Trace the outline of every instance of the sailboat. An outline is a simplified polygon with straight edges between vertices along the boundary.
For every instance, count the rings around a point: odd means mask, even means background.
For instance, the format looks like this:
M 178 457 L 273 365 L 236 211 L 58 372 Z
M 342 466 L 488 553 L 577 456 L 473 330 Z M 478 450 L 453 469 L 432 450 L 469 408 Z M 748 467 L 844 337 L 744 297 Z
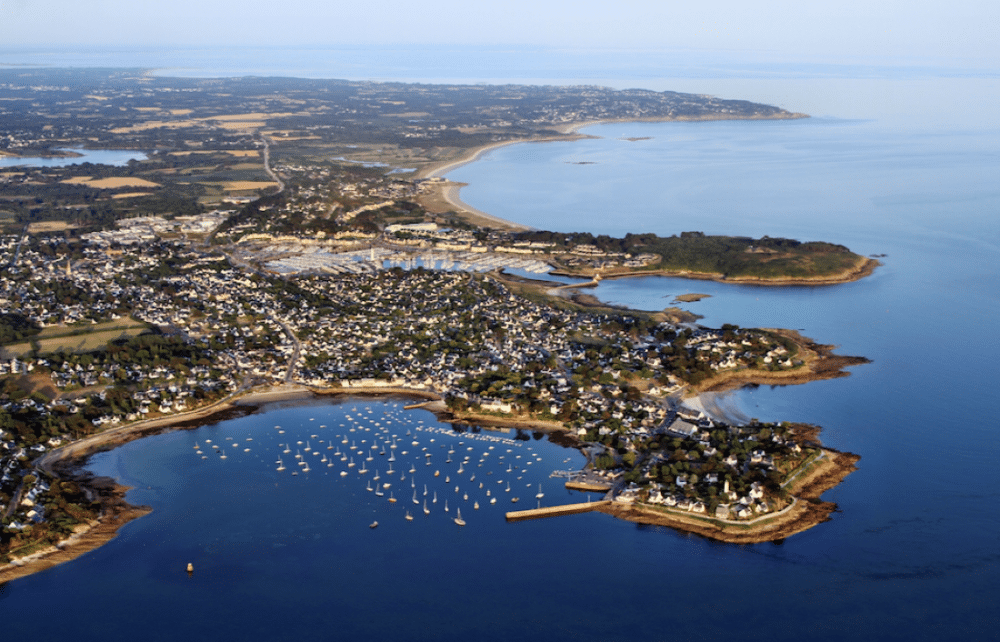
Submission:
M 541 485 L 539 483 L 539 490 L 537 494 L 534 496 L 538 499 L 540 499 L 544 497 L 544 494 L 541 489 Z
M 466 522 L 461 518 L 460 508 L 458 508 L 456 512 L 457 513 L 455 519 L 454 517 L 454 521 L 457 525 L 461 526 L 465 526 Z
M 408 510 L 407 510 L 405 514 L 405 518 L 407 521 L 411 521 L 413 520 L 413 516 L 410 514 Z
M 417 493 L 415 489 L 414 492 L 412 500 L 414 504 L 418 504 L 420 503 L 417 497 Z
M 392 492 L 390 490 L 390 496 L 388 501 L 392 503 L 394 503 L 397 501 L 393 496 Z
M 424 499 L 423 506 L 423 511 L 425 515 L 429 515 L 430 511 L 427 505 L 427 503 L 426 499 Z
M 276 470 L 279 471 L 283 471 L 286 469 L 285 468 L 279 456 L 278 462 L 278 466 Z

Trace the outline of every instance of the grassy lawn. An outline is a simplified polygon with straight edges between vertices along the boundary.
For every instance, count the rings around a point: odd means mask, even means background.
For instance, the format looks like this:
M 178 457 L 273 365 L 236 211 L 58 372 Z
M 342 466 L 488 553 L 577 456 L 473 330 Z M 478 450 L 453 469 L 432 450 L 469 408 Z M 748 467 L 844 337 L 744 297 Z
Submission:
M 97 350 L 115 339 L 138 336 L 147 330 L 147 324 L 131 319 L 122 319 L 114 321 L 91 325 L 71 326 L 50 326 L 43 329 L 34 339 L 42 355 L 61 351 L 82 353 Z M 7 359 L 24 355 L 32 351 L 32 342 L 25 341 L 8 345 L 0 349 L 0 358 Z

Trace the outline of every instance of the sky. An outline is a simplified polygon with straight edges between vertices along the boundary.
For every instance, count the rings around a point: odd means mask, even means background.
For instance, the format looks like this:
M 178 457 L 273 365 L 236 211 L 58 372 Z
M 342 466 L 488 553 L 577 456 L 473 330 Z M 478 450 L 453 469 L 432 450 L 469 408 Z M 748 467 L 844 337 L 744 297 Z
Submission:
M 1 48 L 82 45 L 101 47 L 163 46 L 195 46 L 496 45 L 701 52 L 749 62 L 793 61 L 844 64 L 863 63 L 914 65 L 948 68 L 995 69 L 1000 65 L 1000 4 L 993 0 L 840 0 L 822 3 L 799 0 L 707 0 L 679 2 L 666 0 L 573 0 L 477 0 L 473 2 L 453 0 L 377 0 L 370 2 L 335 0 L 172 0 L 168 2 L 138 2 L 125 0 L 0 0 Z

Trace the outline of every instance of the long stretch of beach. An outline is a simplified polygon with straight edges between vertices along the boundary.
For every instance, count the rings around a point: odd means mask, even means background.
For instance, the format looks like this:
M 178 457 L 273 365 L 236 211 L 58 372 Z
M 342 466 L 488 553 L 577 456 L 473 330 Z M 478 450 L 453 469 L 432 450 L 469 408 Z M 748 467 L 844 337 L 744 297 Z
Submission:
M 554 127 L 562 136 L 556 137 L 552 136 L 501 141 L 469 149 L 457 158 L 428 165 L 416 172 L 413 178 L 443 178 L 448 173 L 462 166 L 476 161 L 485 153 L 506 146 L 523 143 L 534 143 L 564 141 L 571 141 L 590 137 L 577 132 L 580 128 L 598 124 L 603 121 L 591 121 L 566 124 Z M 449 181 L 433 187 L 431 192 L 425 195 L 420 199 L 423 205 L 430 210 L 448 208 L 472 218 L 474 222 L 485 227 L 497 227 L 505 229 L 524 230 L 531 228 L 496 216 L 473 207 L 461 200 L 460 191 L 466 184 Z

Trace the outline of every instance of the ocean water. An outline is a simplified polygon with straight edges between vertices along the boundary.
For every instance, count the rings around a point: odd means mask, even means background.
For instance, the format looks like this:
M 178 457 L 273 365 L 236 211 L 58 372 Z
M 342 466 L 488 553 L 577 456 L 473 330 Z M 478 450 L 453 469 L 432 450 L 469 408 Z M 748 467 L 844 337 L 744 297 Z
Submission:
M 794 328 L 842 353 L 872 359 L 843 378 L 798 386 L 745 389 L 718 400 L 733 415 L 821 424 L 826 445 L 860 454 L 859 470 L 823 497 L 840 505 L 829 522 L 779 543 L 734 546 L 593 514 L 514 524 L 502 521 L 500 504 L 462 512 L 469 525 L 460 529 L 438 510 L 407 523 L 401 511 L 416 509 L 405 483 L 397 505 L 375 500 L 353 472 L 345 478 L 320 468 L 294 477 L 273 470 L 283 443 L 338 429 L 348 415 L 396 416 L 442 429 L 427 412 L 399 410 L 397 401 L 357 400 L 268 408 L 267 412 L 138 441 L 92 459 L 91 468 L 134 486 L 130 500 L 151 505 L 155 512 L 124 527 L 117 539 L 69 564 L 4 586 L 0 592 L 5 634 L 96 639 L 229 639 L 600 640 L 729 638 L 927 640 L 995 638 L 1000 568 L 998 441 L 994 411 L 1000 346 L 993 335 L 1000 324 L 1000 156 L 993 79 L 831 79 L 818 75 L 782 80 L 680 78 L 674 87 L 771 102 L 824 117 L 794 121 L 598 125 L 584 130 L 600 139 L 504 147 L 448 175 L 467 184 L 462 199 L 492 214 L 547 229 L 615 234 L 635 231 L 770 235 L 842 243 L 860 253 L 885 255 L 874 276 L 841 286 L 765 288 L 663 278 L 605 282 L 594 293 L 604 300 L 655 311 L 683 292 L 713 295 L 686 307 L 704 316 L 704 324 Z M 570 499 L 548 472 L 580 464 L 579 454 L 528 434 L 510 450 L 542 456 L 520 479 L 523 507 L 542 483 L 545 503 Z M 473 438 L 428 431 L 422 438 L 437 466 L 442 444 Z M 226 460 L 194 454 L 194 444 L 231 443 L 241 443 Z M 536 66 L 522 72 L 528 77 L 572 77 Z M 669 83 L 649 72 L 633 85 Z M 438 478 L 428 478 L 430 489 L 454 495 Z M 900 96 L 915 96 L 904 119 Z

